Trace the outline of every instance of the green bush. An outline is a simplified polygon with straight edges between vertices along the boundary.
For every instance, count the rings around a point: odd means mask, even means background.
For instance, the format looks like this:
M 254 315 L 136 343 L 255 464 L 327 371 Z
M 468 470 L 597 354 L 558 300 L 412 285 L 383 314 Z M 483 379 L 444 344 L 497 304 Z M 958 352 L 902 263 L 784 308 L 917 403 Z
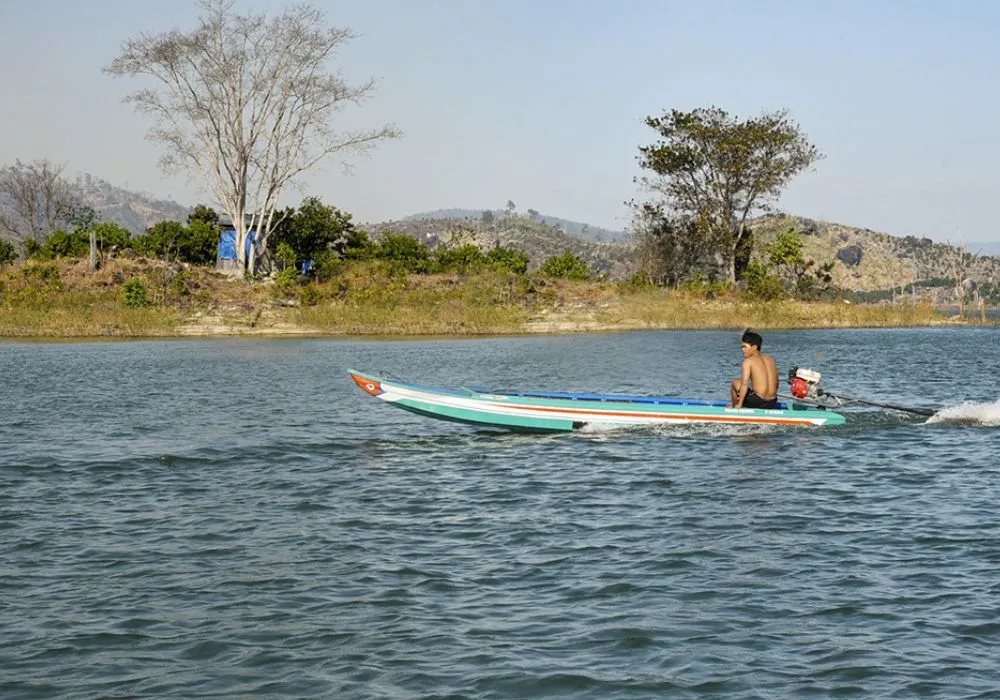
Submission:
M 193 264 L 210 264 L 215 261 L 219 235 L 219 228 L 199 219 L 194 219 L 188 226 L 176 221 L 162 221 L 148 228 L 144 235 L 138 237 L 131 242 L 136 252 L 145 256 L 187 262 Z
M 27 282 L 29 286 L 54 290 L 60 290 L 62 287 L 62 281 L 59 269 L 54 264 L 29 264 L 23 266 L 21 269 L 22 278 Z
M 314 283 L 308 283 L 299 288 L 298 293 L 300 303 L 304 306 L 315 306 L 322 298 L 319 288 Z
M 280 241 L 275 248 L 274 258 L 279 265 L 282 272 L 291 268 L 293 272 L 295 271 L 296 253 L 290 244 L 284 241 Z
M 17 259 L 17 253 L 13 243 L 2 239 L 0 239 L 0 268 L 11 264 Z
M 97 244 L 100 250 L 107 251 L 113 248 L 124 249 L 130 247 L 132 243 L 131 232 L 123 226 L 113 222 L 94 223 L 90 228 L 80 229 L 76 232 L 86 239 L 88 253 L 89 251 L 89 231 L 94 230 Z
M 313 269 L 315 277 L 317 281 L 324 282 L 332 279 L 336 276 L 343 266 L 342 262 L 333 251 L 327 250 L 317 253 L 313 260 Z
M 437 271 L 444 272 L 455 272 L 464 274 L 481 270 L 487 264 L 487 258 L 482 252 L 479 247 L 473 244 L 466 244 L 455 248 L 442 248 L 437 250 L 435 256 L 435 266 Z
M 90 246 L 90 231 L 94 232 L 98 248 L 103 251 L 113 247 L 124 248 L 129 247 L 132 243 L 129 230 L 113 222 L 92 224 L 89 228 L 79 228 L 71 233 L 59 230 L 51 233 L 40 243 L 32 239 L 26 240 L 24 246 L 26 258 L 38 260 L 53 260 L 57 258 L 83 258 L 89 256 Z
M 392 263 L 392 267 L 401 269 L 411 273 L 428 273 L 430 265 L 430 252 L 426 246 L 411 236 L 404 234 L 385 233 L 377 245 L 376 258 Z
M 131 278 L 122 284 L 122 288 L 123 302 L 126 307 L 139 307 L 146 306 L 150 303 L 146 286 L 140 278 Z
M 552 256 L 545 260 L 540 270 L 541 276 L 552 278 L 559 278 L 580 281 L 588 281 L 591 277 L 591 272 L 588 266 L 576 256 L 567 251 L 559 255 Z
M 755 262 L 750 262 L 744 272 L 743 278 L 746 283 L 746 294 L 751 298 L 763 301 L 771 301 L 784 298 L 786 293 L 783 283 L 776 275 L 770 274 L 763 264 Z
M 497 269 L 519 275 L 526 274 L 529 262 L 527 254 L 522 251 L 510 248 L 497 246 L 489 251 L 486 255 L 487 263 Z
M 32 259 L 43 261 L 53 260 L 60 257 L 78 258 L 85 257 L 89 252 L 89 236 L 81 233 L 68 233 L 64 231 L 53 231 L 40 244 L 32 240 L 30 244 L 26 243 L 26 255 Z

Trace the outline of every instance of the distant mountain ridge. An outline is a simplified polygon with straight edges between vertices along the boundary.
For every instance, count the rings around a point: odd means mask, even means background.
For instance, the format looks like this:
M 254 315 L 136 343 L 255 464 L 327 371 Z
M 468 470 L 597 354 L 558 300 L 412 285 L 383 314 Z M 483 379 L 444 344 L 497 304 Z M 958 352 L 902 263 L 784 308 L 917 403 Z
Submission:
M 164 220 L 185 221 L 193 209 L 170 200 L 157 199 L 151 195 L 136 192 L 115 186 L 105 180 L 87 173 L 83 173 L 69 183 L 76 194 L 84 203 L 93 207 L 100 215 L 102 220 L 115 222 L 130 230 L 135 235 L 144 233 L 147 228 Z
M 70 196 L 76 198 L 80 203 L 92 207 L 97 213 L 101 221 L 117 223 L 126 228 L 134 235 L 143 234 L 150 226 L 165 220 L 171 220 L 185 222 L 193 208 L 168 200 L 116 186 L 107 181 L 88 173 L 82 173 L 73 178 L 62 178 L 69 190 Z M 0 191 L 0 206 L 4 206 L 10 201 L 7 191 Z M 5 231 L 4 235 L 11 235 Z
M 511 215 L 525 218 L 533 222 L 554 227 L 570 235 L 600 243 L 625 242 L 629 235 L 623 231 L 617 231 L 591 225 L 587 223 L 570 220 L 539 212 L 533 209 L 528 209 L 522 212 L 509 212 L 505 209 L 494 209 L 482 210 L 453 208 L 428 211 L 407 216 L 402 220 L 482 220 L 484 213 L 488 212 L 495 219 L 500 219 Z
M 634 248 L 631 244 L 619 242 L 599 242 L 571 234 L 555 226 L 519 216 L 497 216 L 491 222 L 478 217 L 425 218 L 422 214 L 400 220 L 359 225 L 375 238 L 386 232 L 410 235 L 433 250 L 441 245 L 472 243 L 485 250 L 498 246 L 513 248 L 526 253 L 530 259 L 529 270 L 537 269 L 548 257 L 570 252 L 586 263 L 596 273 L 612 279 L 623 279 L 631 274 Z

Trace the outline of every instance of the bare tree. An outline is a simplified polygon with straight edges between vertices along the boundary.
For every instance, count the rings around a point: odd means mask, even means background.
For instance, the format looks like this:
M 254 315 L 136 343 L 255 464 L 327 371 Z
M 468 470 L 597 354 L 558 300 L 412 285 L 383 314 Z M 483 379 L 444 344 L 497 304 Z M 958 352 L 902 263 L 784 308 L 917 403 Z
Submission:
M 965 248 L 965 244 L 960 240 L 958 245 L 952 246 L 948 240 L 945 244 L 945 262 L 954 283 L 956 297 L 959 307 L 959 318 L 964 318 L 966 303 L 969 292 L 975 290 L 975 285 L 970 278 L 972 268 L 980 257 L 980 253 L 969 253 Z
M 637 270 L 645 275 L 648 280 L 657 286 L 676 287 L 707 261 L 711 259 L 711 248 L 699 233 L 692 219 L 681 216 L 669 216 L 662 205 L 646 203 L 638 205 L 633 202 L 632 233 L 635 249 Z
M 30 238 L 36 240 L 67 224 L 72 215 L 76 200 L 69 185 L 61 176 L 63 168 L 43 159 L 24 164 L 18 161 L 13 165 L 0 169 L 0 196 L 0 212 L 0 226 L 15 237 L 21 239 Z
M 362 103 L 374 91 L 374 79 L 351 87 L 339 73 L 330 73 L 327 65 L 339 48 L 355 36 L 348 29 L 325 26 L 324 12 L 308 4 L 292 6 L 270 20 L 262 14 L 235 15 L 234 0 L 200 0 L 203 13 L 196 28 L 186 34 L 176 29 L 156 35 L 143 34 L 124 42 L 121 54 L 103 70 L 113 76 L 150 77 L 155 87 L 135 91 L 126 100 L 155 119 L 148 137 L 166 146 L 161 165 L 168 171 L 183 169 L 199 173 L 236 229 L 237 272 L 252 271 L 278 221 L 278 202 L 284 188 L 331 153 L 364 153 L 381 141 L 402 135 L 391 124 L 368 130 L 337 131 L 331 123 L 333 115 L 349 105 Z M 248 232 L 257 232 L 247 255 Z

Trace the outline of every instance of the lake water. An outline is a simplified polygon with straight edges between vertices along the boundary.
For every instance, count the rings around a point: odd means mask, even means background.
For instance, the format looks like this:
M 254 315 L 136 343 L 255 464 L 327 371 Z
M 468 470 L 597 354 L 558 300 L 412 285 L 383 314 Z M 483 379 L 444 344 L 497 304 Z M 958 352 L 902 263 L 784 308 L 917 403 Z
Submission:
M 182 697 L 465 698 L 997 698 L 1000 686 L 1000 330 L 960 329 L 767 332 L 763 336 L 783 375 L 791 363 L 819 370 L 827 390 L 908 405 L 947 409 L 935 420 L 872 409 L 854 410 L 846 427 L 812 429 L 689 427 L 550 435 L 520 435 L 442 422 L 406 413 L 360 392 L 344 369 L 381 370 L 421 383 L 533 390 L 651 393 L 723 399 L 741 358 L 737 332 L 665 332 L 462 340 L 240 340 L 0 344 L 0 698 Z

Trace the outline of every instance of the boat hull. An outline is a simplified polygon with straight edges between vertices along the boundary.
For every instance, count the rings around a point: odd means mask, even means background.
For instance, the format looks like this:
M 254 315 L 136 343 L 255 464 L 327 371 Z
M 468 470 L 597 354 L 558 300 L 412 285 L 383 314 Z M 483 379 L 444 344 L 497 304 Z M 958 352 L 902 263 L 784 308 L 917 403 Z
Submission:
M 448 421 L 520 431 L 545 432 L 566 432 L 592 426 L 640 426 L 702 423 L 707 424 L 798 426 L 828 426 L 844 424 L 845 418 L 838 413 L 813 407 L 785 406 L 775 409 L 732 408 L 721 402 L 661 397 L 533 392 L 499 392 L 477 389 L 432 387 L 379 377 L 362 371 L 347 370 L 355 383 L 368 394 L 413 413 Z

